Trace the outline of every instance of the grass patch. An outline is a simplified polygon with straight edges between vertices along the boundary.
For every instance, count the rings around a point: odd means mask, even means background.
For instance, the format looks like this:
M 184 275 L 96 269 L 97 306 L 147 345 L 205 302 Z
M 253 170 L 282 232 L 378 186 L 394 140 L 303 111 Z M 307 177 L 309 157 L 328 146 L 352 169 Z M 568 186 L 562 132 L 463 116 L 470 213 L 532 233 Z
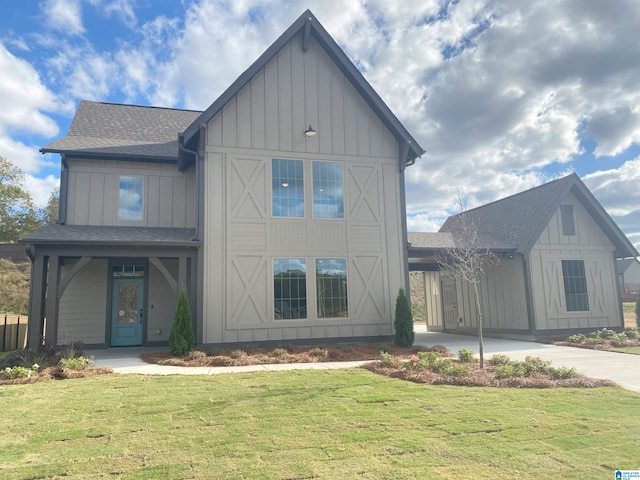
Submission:
M 0 418 L 2 460 L 0 470 L 3 479 L 51 478 L 208 479 L 392 478 L 397 479 L 434 478 L 481 478 L 504 479 L 575 478 L 613 478 L 614 469 L 637 469 L 640 422 L 639 394 L 616 388 L 538 390 L 453 387 L 417 384 L 377 375 L 362 369 L 257 373 L 210 376 L 163 376 L 111 375 L 64 381 L 0 387 L 3 414 Z
M 622 353 L 633 354 L 640 355 L 640 347 L 635 346 L 637 347 L 626 347 L 612 348 L 611 351 Z

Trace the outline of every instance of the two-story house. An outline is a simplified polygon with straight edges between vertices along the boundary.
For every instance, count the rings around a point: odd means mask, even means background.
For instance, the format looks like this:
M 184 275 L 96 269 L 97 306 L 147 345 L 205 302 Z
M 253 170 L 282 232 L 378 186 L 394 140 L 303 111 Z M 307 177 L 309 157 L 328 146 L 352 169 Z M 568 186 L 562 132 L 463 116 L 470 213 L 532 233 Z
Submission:
M 81 101 L 67 135 L 41 150 L 62 155 L 60 221 L 24 238 L 32 262 L 29 343 L 36 346 L 43 338 L 58 345 L 78 340 L 95 347 L 167 344 L 179 289 L 188 290 L 198 344 L 208 345 L 243 342 L 377 338 L 392 335 L 394 301 L 399 287 L 407 287 L 407 240 L 404 197 L 404 170 L 424 152 L 314 16 L 307 10 L 204 112 Z

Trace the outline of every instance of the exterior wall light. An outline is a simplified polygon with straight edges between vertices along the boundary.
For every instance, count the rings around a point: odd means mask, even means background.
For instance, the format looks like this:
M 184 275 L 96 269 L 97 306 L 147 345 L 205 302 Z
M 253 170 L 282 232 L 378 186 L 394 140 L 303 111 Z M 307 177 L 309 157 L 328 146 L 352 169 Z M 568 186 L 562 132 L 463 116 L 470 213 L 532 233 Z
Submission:
M 309 126 L 304 132 L 304 135 L 308 137 L 312 137 L 317 135 L 317 133 L 312 127 L 310 123 Z

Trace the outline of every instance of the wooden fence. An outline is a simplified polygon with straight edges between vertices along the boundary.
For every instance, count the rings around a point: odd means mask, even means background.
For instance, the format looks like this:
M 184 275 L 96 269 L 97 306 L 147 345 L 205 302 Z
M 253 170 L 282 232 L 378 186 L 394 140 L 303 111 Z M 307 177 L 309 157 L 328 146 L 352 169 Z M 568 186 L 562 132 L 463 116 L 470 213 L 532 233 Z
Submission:
M 0 317 L 0 351 L 8 351 L 25 348 L 27 340 L 27 332 L 28 316 L 5 314 Z

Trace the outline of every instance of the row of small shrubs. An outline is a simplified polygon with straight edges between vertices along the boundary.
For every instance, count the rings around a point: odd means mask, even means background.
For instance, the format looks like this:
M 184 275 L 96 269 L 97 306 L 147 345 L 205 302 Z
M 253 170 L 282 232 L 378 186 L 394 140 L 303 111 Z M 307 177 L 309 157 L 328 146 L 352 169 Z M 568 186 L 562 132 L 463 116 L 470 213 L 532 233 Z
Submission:
M 534 377 L 540 375 L 548 375 L 551 379 L 556 380 L 566 379 L 574 377 L 577 373 L 576 368 L 559 367 L 561 368 L 552 367 L 550 361 L 542 360 L 538 357 L 527 356 L 524 361 L 512 361 L 505 355 L 494 355 L 489 361 L 490 364 L 496 367 L 494 373 L 495 379 L 530 377 Z
M 603 328 L 602 330 L 598 330 L 587 334 L 578 334 L 567 337 L 567 342 L 577 344 L 581 344 L 596 345 L 605 343 L 605 341 L 624 342 L 631 340 L 636 340 L 640 339 L 640 333 L 639 328 L 627 329 L 623 332 L 619 333 L 609 329 Z
M 420 351 L 413 355 L 407 360 L 402 360 L 389 353 L 380 351 L 379 365 L 386 368 L 403 368 L 410 371 L 419 371 L 428 370 L 441 375 L 456 377 L 465 377 L 470 375 L 470 371 L 469 366 L 453 363 L 452 359 L 443 357 L 441 353 L 432 351 L 426 352 Z
M 209 356 L 219 356 L 222 350 L 216 349 L 207 353 L 201 350 L 192 350 L 187 354 L 187 358 L 191 360 L 200 359 Z M 284 345 L 280 345 L 266 354 L 271 357 L 283 357 L 293 352 L 294 350 L 293 346 Z M 327 357 L 329 352 L 327 348 L 323 346 L 316 346 L 309 349 L 308 353 L 311 357 L 322 358 Z M 253 350 L 250 346 L 240 349 L 235 349 L 230 352 L 230 357 L 233 359 L 240 359 L 250 354 Z
M 17 350 L 5 356 L 0 359 L 0 379 L 4 380 L 24 378 L 29 378 L 36 375 L 44 368 L 51 366 L 58 366 L 66 369 L 79 371 L 88 369 L 93 367 L 94 363 L 94 356 L 84 356 L 79 344 L 68 344 L 58 351 L 55 347 L 46 346 L 38 351 L 34 352 L 30 350 Z

